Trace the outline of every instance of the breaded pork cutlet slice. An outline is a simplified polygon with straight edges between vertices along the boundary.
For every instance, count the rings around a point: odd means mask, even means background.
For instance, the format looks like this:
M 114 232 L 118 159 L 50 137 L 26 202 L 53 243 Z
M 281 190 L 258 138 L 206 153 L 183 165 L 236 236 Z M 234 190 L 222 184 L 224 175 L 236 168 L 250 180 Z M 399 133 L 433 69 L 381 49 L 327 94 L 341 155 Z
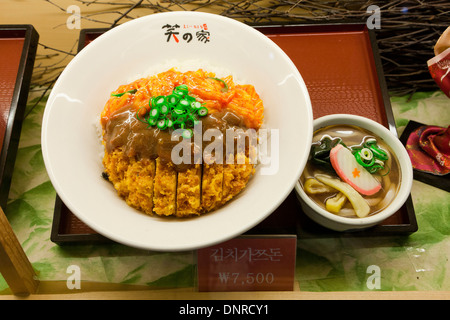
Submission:
M 116 190 L 121 197 L 125 197 L 128 193 L 128 189 L 125 184 L 124 180 L 126 171 L 127 171 L 129 164 L 129 159 L 121 149 L 115 149 L 110 153 L 106 151 L 103 158 L 103 162 L 108 179 L 113 185 Z
M 116 149 L 110 153 L 105 153 L 104 159 L 105 171 L 109 181 L 113 184 L 119 196 L 123 198 L 128 205 L 149 214 L 154 214 L 162 216 L 169 216 L 186 217 L 200 214 L 217 209 L 229 201 L 244 189 L 255 170 L 249 158 L 243 154 L 234 156 L 225 164 L 197 164 L 184 171 L 176 173 L 175 167 L 171 162 L 165 163 L 158 158 L 154 160 L 145 159 L 137 160 L 133 157 L 129 157 L 120 149 Z
M 177 173 L 172 163 L 162 163 L 158 157 L 156 160 L 156 172 L 155 176 L 154 185 L 153 201 L 154 205 L 153 209 L 154 213 L 161 216 L 165 216 L 174 215 L 176 211 L 177 178 Z
M 223 166 L 223 176 L 222 199 L 222 205 L 229 201 L 239 193 L 245 188 L 249 180 L 255 171 L 254 166 L 250 161 L 249 157 L 248 157 L 243 153 L 239 153 L 234 156 L 235 157 L 234 162 L 230 161 L 232 159 L 228 159 L 226 163 Z M 233 155 L 228 156 L 233 157 Z
M 191 167 L 185 171 L 178 173 L 178 177 L 176 195 L 177 196 L 176 203 L 176 217 L 182 217 L 201 214 L 201 190 L 202 168 L 201 164 L 196 164 Z
M 202 181 L 202 201 L 201 199 L 202 207 L 204 212 L 208 212 L 213 210 L 221 206 L 222 202 L 223 173 L 223 164 L 219 164 L 215 163 L 209 164 L 205 163 L 203 166 Z
M 136 160 L 134 157 L 129 157 L 120 149 L 115 149 L 110 153 L 106 152 L 103 161 L 105 168 L 105 172 L 117 191 L 119 196 L 125 199 L 126 203 L 131 206 L 148 214 L 151 214 L 153 209 L 153 185 L 155 173 L 155 161 L 147 159 Z
M 127 204 L 142 211 L 147 214 L 151 215 L 153 210 L 153 194 L 155 170 L 155 160 L 143 159 L 136 161 L 133 159 L 125 175 L 125 180 L 128 186 L 129 193 L 126 199 Z

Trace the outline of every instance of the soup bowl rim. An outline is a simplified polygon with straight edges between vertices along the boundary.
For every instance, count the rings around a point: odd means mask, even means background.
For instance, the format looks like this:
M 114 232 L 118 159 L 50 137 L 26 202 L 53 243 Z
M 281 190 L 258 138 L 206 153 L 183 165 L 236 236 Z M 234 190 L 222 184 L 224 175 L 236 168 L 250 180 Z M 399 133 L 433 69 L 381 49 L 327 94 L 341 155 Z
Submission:
M 322 208 L 310 198 L 303 189 L 299 181 L 295 185 L 296 192 L 302 202 L 309 210 L 305 210 L 306 215 L 318 215 L 319 221 L 323 223 L 324 218 L 331 223 L 324 226 L 334 228 L 338 225 L 356 228 L 375 225 L 383 221 L 398 211 L 406 201 L 410 194 L 413 178 L 413 171 L 410 159 L 403 145 L 395 134 L 381 124 L 368 118 L 356 115 L 344 114 L 334 114 L 328 115 L 315 119 L 313 123 L 313 133 L 324 127 L 334 125 L 351 125 L 365 129 L 382 139 L 391 149 L 395 154 L 401 169 L 401 182 L 397 194 L 390 204 L 378 213 L 362 218 L 343 217 L 332 213 Z

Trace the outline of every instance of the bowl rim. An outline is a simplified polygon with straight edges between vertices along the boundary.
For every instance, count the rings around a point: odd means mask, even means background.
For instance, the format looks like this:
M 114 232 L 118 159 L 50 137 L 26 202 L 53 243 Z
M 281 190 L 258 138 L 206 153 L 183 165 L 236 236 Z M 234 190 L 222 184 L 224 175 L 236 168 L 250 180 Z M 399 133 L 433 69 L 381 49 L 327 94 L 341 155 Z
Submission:
M 313 201 L 304 191 L 299 181 L 295 184 L 295 189 L 297 193 L 310 209 L 316 214 L 336 223 L 352 226 L 359 226 L 376 224 L 390 217 L 400 209 L 409 197 L 412 186 L 413 176 L 413 171 L 411 162 L 406 150 L 396 135 L 384 126 L 377 122 L 368 118 L 357 115 L 345 114 L 333 114 L 318 118 L 313 121 L 313 135 L 317 130 L 326 126 L 341 124 L 359 126 L 379 136 L 388 144 L 395 153 L 402 170 L 401 183 L 399 191 L 394 199 L 382 212 L 363 218 L 353 218 L 338 216 L 322 208 Z

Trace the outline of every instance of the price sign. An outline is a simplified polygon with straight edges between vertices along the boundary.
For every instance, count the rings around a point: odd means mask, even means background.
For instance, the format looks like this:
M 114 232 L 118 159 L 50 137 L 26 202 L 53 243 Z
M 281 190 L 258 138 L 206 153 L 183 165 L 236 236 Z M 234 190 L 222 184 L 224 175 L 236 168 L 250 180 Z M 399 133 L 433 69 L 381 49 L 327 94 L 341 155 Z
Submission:
M 296 236 L 242 236 L 217 245 L 201 249 L 197 251 L 198 274 L 198 285 L 199 291 L 279 291 L 293 290 L 295 269 L 297 240 Z

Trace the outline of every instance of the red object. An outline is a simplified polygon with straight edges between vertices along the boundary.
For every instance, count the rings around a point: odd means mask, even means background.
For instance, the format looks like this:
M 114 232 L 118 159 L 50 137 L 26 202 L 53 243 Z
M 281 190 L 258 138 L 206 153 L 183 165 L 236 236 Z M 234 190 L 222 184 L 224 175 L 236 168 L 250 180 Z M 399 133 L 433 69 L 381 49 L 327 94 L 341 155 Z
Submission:
M 12 38 L 0 38 L 0 75 L 1 73 L 0 82 L 0 147 L 1 149 L 7 127 L 14 90 L 15 85 L 21 59 L 22 51 L 24 42 L 23 38 L 16 37 Z
M 0 207 L 5 207 L 8 202 L 8 196 L 15 162 L 16 158 L 23 119 L 25 112 L 39 37 L 32 25 L 0 25 L 0 154 Z
M 429 71 L 432 77 L 444 93 L 450 98 L 450 47 L 444 51 L 427 62 Z
M 450 126 L 446 128 L 435 126 L 421 126 L 410 134 L 406 144 L 406 149 L 411 159 L 411 162 L 414 169 L 437 175 L 444 175 L 450 173 Z

